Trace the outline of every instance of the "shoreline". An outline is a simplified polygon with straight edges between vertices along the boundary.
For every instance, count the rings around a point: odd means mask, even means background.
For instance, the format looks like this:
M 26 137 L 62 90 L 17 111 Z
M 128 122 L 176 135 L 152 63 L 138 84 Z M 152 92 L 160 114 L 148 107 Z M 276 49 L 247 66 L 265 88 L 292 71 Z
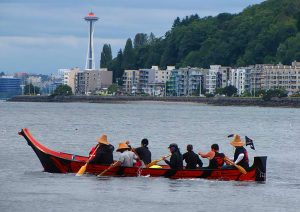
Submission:
M 215 97 L 211 98 L 201 97 L 170 97 L 134 96 L 54 96 L 17 96 L 7 100 L 9 102 L 65 102 L 63 103 L 72 102 L 99 103 L 116 103 L 139 102 L 183 102 L 200 103 L 209 105 L 222 106 L 249 106 L 272 107 L 281 107 L 296 108 L 300 108 L 300 98 L 274 98 L 269 101 L 265 101 L 260 98 L 252 98 L 230 97 Z

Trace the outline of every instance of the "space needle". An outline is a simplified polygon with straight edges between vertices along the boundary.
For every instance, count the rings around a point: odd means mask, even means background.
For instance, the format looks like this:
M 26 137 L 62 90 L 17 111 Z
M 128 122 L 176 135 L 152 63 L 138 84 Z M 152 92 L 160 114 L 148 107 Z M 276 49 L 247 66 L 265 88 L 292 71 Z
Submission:
M 91 12 L 83 19 L 88 22 L 89 22 L 89 38 L 88 49 L 87 53 L 86 64 L 85 69 L 88 70 L 94 70 L 95 68 L 94 55 L 93 42 L 94 24 L 99 18 L 95 16 L 96 15 L 92 12 Z

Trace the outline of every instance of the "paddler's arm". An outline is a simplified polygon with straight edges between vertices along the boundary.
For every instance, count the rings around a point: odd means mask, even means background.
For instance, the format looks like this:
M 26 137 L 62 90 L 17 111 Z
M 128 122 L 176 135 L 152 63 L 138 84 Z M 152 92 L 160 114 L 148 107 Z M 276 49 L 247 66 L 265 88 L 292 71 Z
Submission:
M 236 164 L 238 164 L 244 157 L 244 153 L 240 153 L 242 154 L 239 154 L 237 159 L 235 159 L 237 160 L 233 162 Z
M 215 155 L 216 154 L 212 151 L 211 151 L 207 153 L 206 154 L 200 151 L 198 154 L 203 158 L 207 158 L 212 159 Z

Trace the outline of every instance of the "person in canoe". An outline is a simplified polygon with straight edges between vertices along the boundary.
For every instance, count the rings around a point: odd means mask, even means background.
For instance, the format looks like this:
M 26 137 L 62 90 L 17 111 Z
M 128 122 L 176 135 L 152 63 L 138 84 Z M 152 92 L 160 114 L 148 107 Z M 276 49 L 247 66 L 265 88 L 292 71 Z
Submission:
M 207 158 L 209 159 L 209 163 L 208 168 L 216 169 L 217 168 L 222 168 L 223 164 L 224 166 L 224 161 L 225 155 L 223 153 L 219 153 L 219 145 L 217 144 L 212 144 L 211 147 L 211 151 L 210 151 L 207 153 L 199 152 L 198 154 L 203 158 Z
M 239 165 L 246 169 L 249 168 L 249 164 L 248 153 L 246 149 L 244 147 L 245 144 L 241 139 L 239 135 L 235 135 L 233 139 L 230 143 L 235 149 L 234 156 L 234 160 L 233 160 L 236 165 Z
M 171 156 L 170 161 L 166 160 L 166 155 L 164 158 L 163 156 L 165 163 L 167 163 L 170 167 L 172 169 L 183 169 L 183 157 L 181 153 L 180 154 L 180 149 L 179 149 L 177 144 L 175 143 L 171 143 L 168 147 L 172 155 Z
M 98 143 L 95 147 L 94 146 L 90 152 L 90 156 L 92 156 L 92 158 L 90 162 L 92 164 L 112 164 L 113 162 L 113 156 L 114 146 L 110 144 L 108 140 L 107 139 L 107 135 L 103 134 L 101 137 L 96 139 L 96 140 Z
M 187 152 L 183 154 L 183 160 L 185 160 L 186 164 L 186 169 L 196 169 L 198 164 L 198 167 L 202 167 L 203 165 L 203 163 L 199 157 L 193 150 L 193 146 L 190 144 L 188 145 L 187 146 Z
M 139 157 L 140 159 L 141 160 L 142 160 L 145 165 L 149 164 L 151 161 L 151 153 L 149 149 L 148 150 L 148 146 L 149 142 L 148 139 L 145 138 L 141 140 L 141 147 L 136 148 L 135 151 Z
M 130 147 L 128 146 L 126 142 L 122 142 L 124 143 L 120 143 L 116 151 L 121 153 L 117 162 L 115 166 L 129 167 L 133 167 L 134 163 L 134 160 L 138 160 L 138 157 L 134 152 L 130 151 Z

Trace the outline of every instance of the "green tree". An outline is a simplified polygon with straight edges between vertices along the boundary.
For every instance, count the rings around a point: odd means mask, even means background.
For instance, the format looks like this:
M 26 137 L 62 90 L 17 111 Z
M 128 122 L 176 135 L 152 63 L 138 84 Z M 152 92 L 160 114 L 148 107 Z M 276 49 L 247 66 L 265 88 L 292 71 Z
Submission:
M 103 49 L 101 53 L 100 68 L 108 68 L 108 64 L 112 61 L 112 53 L 110 44 L 104 44 Z
M 108 89 L 108 93 L 111 94 L 116 94 L 117 93 L 119 89 L 119 85 L 117 84 L 113 84 L 109 86 Z
M 148 40 L 148 35 L 144 33 L 138 33 L 135 35 L 134 42 L 134 48 L 138 48 L 142 46 L 147 44 Z
M 151 32 L 148 39 L 148 44 L 153 44 L 154 43 L 156 38 L 155 37 L 154 33 Z
M 237 88 L 234 86 L 230 85 L 223 88 L 223 94 L 230 97 L 236 94 L 237 94 Z
M 0 74 L 0 77 L 5 75 L 4 71 L 3 73 L 2 71 Z
M 270 89 L 268 90 L 267 90 L 265 94 L 264 94 L 262 98 L 264 99 L 262 100 L 268 101 L 275 97 L 280 98 L 287 97 L 287 91 L 283 89 Z
M 32 86 L 34 85 L 31 83 L 26 85 L 25 84 L 24 91 L 24 95 L 33 95 L 40 94 L 40 88 L 36 86 Z
M 288 39 L 278 47 L 277 52 L 277 56 L 278 60 L 284 64 L 290 64 L 292 61 L 297 60 L 299 61 L 300 59 L 300 33 L 298 33 L 295 37 L 291 37 Z
M 129 38 L 126 43 L 123 54 L 123 64 L 122 62 L 123 69 L 134 69 L 136 68 L 135 61 L 135 54 L 133 49 L 132 40 Z
M 109 65 L 109 70 L 112 70 L 113 72 L 113 82 L 115 82 L 120 85 L 122 85 L 122 79 L 124 71 L 123 66 L 122 68 L 123 60 L 123 53 L 121 49 L 120 49 L 118 53 L 116 59 L 115 57 Z
M 70 86 L 66 85 L 60 85 L 58 86 L 57 86 L 53 94 L 54 95 L 67 96 L 72 95 L 72 90 Z

